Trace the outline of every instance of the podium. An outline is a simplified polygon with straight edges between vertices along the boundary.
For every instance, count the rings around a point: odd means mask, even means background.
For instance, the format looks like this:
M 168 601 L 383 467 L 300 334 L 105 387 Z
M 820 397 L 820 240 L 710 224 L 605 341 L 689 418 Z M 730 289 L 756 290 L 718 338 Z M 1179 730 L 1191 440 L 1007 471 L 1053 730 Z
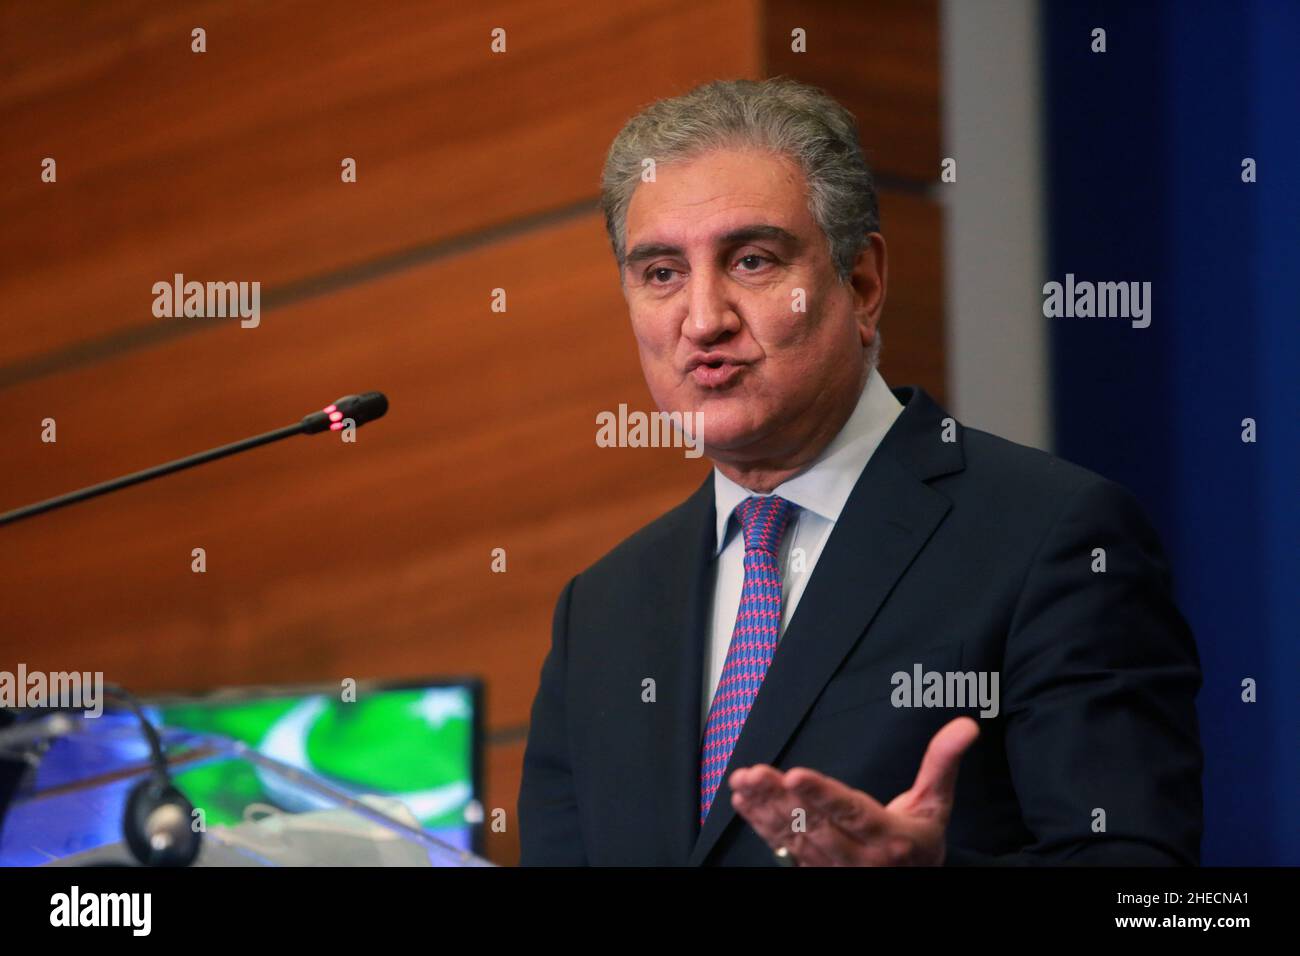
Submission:
M 214 734 L 165 729 L 160 734 L 174 782 L 197 807 L 191 827 L 203 833 L 197 866 L 401 866 L 474 867 L 494 864 L 422 828 L 413 813 L 396 797 L 352 792 L 322 777 L 265 754 L 238 740 Z M 50 742 L 17 791 L 0 827 L 0 866 L 36 866 L 133 865 L 135 861 L 123 840 L 123 816 L 128 792 L 151 773 L 148 748 L 133 717 L 106 714 L 95 720 L 80 720 L 71 731 Z M 204 782 L 202 800 L 187 790 L 186 780 Z

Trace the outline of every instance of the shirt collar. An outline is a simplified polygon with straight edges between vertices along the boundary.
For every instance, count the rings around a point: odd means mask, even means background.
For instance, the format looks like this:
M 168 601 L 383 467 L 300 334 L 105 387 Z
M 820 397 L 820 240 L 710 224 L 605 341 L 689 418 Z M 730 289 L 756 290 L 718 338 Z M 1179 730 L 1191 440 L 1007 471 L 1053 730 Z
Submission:
M 852 413 L 841 430 L 809 467 L 775 488 L 772 493 L 824 518 L 832 523 L 836 522 L 863 469 L 903 408 L 878 372 L 873 369 Z M 713 473 L 717 525 L 715 543 L 715 557 L 727 543 L 732 511 L 747 497 L 756 494 L 723 475 L 715 466 Z

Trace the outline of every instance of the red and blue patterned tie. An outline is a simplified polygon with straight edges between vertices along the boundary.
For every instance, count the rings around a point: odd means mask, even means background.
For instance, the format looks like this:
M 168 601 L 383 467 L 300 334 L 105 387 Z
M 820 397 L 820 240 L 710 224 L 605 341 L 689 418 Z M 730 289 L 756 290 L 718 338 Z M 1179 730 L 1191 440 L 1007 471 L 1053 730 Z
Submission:
M 724 667 L 708 715 L 701 758 L 700 823 L 704 824 L 741 731 L 778 644 L 782 614 L 782 587 L 778 556 L 782 538 L 796 506 L 779 496 L 747 497 L 736 509 L 744 535 L 744 573 L 740 605 Z

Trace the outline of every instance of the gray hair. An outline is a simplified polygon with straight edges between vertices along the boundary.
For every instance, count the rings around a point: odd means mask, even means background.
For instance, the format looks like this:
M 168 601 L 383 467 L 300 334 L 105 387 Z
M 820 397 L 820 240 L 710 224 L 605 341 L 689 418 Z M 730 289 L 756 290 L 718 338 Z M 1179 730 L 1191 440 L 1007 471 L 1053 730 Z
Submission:
M 810 213 L 827 238 L 831 260 L 841 281 L 847 280 L 859 252 L 867 245 L 867 234 L 879 230 L 878 202 L 872 175 L 860 148 L 856 122 L 848 110 L 816 87 L 781 77 L 757 81 L 743 79 L 709 82 L 677 97 L 658 100 L 633 117 L 615 137 L 607 156 L 601 179 L 601 208 L 621 274 L 626 256 L 626 216 L 634 190 L 641 181 L 644 159 L 653 158 L 656 164 L 691 158 L 715 148 L 757 147 L 772 150 L 791 158 L 802 170 L 807 183 Z

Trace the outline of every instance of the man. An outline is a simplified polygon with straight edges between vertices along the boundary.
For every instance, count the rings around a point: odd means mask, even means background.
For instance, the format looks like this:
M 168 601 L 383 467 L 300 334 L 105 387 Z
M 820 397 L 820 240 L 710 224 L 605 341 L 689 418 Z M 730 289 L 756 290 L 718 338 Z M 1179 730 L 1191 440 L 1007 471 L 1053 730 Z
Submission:
M 1160 545 L 1132 497 L 1114 483 L 1048 455 L 957 424 L 919 388 L 889 389 L 875 367 L 888 274 L 873 185 L 849 113 L 816 89 L 784 80 L 717 82 L 650 106 L 619 132 L 604 167 L 603 205 L 646 381 L 660 410 L 703 415 L 703 445 L 716 468 L 696 493 L 570 581 L 559 598 L 529 732 L 519 806 L 524 865 L 841 865 L 1003 863 L 1195 864 L 1199 859 L 1201 758 L 1194 704 L 1201 673 L 1192 635 L 1174 605 Z

